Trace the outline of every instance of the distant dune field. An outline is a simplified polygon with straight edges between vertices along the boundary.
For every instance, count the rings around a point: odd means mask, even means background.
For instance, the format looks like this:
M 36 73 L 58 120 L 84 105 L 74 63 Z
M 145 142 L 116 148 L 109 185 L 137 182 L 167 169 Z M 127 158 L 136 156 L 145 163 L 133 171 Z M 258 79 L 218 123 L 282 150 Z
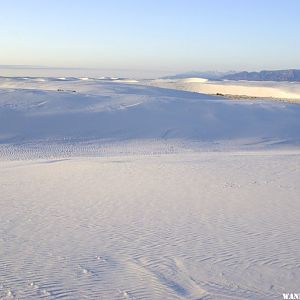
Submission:
M 172 88 L 187 91 L 209 94 L 219 94 L 237 96 L 245 96 L 261 98 L 288 99 L 296 102 L 300 102 L 300 83 L 280 82 L 265 82 L 259 81 L 255 82 L 251 81 L 211 81 L 201 78 L 188 78 L 184 79 L 179 79 L 167 80 L 169 79 L 147 81 L 147 84 L 154 86 L 168 88 Z

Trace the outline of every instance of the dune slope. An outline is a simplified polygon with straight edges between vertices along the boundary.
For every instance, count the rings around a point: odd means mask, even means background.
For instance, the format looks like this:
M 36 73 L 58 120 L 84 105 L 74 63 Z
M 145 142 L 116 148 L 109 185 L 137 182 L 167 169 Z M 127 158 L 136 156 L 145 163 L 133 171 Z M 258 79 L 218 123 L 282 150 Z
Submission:
M 208 95 L 115 82 L 99 80 L 57 80 L 43 79 L 45 81 L 2 79 L 2 88 L 0 92 L 0 144 L 5 145 L 31 144 L 38 141 L 40 146 L 44 143 L 68 143 L 91 142 L 103 145 L 108 142 L 152 140 L 163 142 L 174 143 L 179 141 L 192 145 L 192 143 L 204 144 L 219 148 L 227 144 L 243 146 L 267 144 L 288 145 L 298 145 L 300 136 L 300 106 L 295 104 L 257 101 L 232 101 Z

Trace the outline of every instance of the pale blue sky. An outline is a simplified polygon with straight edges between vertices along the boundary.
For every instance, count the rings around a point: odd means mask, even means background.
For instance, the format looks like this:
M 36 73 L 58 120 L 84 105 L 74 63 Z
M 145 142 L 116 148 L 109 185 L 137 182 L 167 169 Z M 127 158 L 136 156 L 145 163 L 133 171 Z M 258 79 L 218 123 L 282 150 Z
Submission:
M 150 70 L 173 73 L 194 70 L 250 70 L 292 68 L 300 68 L 300 40 L 299 36 L 300 22 L 300 0 L 294 0 L 147 0 L 35 0 L 0 0 L 0 65 L 41 65 L 53 67 L 84 67 L 115 69 Z

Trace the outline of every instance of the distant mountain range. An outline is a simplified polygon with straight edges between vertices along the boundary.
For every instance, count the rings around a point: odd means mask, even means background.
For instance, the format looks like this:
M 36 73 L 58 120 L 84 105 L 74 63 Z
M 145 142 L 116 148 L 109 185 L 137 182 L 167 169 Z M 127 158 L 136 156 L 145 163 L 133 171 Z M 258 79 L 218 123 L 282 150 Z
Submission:
M 236 80 L 259 81 L 287 81 L 300 82 L 300 70 L 294 69 L 290 69 L 286 70 L 278 70 L 268 71 L 266 70 L 258 72 L 246 72 L 248 71 L 238 72 L 233 71 L 225 72 L 191 72 L 179 74 L 173 76 L 165 77 L 171 79 L 176 79 L 192 77 L 201 77 L 206 78 L 212 80 Z
M 251 72 L 247 72 L 247 71 L 230 74 L 228 74 L 222 77 L 222 79 L 234 80 L 238 80 L 259 81 L 300 81 L 300 70 L 292 69 L 288 70 L 279 70 L 269 71 Z

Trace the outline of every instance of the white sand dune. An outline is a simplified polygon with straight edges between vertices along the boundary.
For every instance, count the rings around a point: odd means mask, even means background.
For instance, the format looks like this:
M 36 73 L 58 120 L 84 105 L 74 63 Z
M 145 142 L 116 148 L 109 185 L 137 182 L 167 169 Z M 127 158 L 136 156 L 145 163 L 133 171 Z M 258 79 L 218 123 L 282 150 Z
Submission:
M 75 78 L 36 80 L 32 78 L 0 78 L 0 299 L 225 299 L 282 299 L 282 293 L 298 292 L 300 276 L 300 221 L 299 217 L 300 171 L 300 108 L 299 104 L 254 100 L 234 101 L 202 94 L 101 79 L 82 80 Z
M 265 82 L 235 81 L 212 81 L 204 80 L 201 78 L 184 78 L 186 79 L 170 80 L 158 80 L 146 81 L 147 85 L 181 90 L 200 93 L 211 94 L 218 94 L 238 96 L 243 96 L 263 98 L 286 99 L 294 100 L 296 102 L 300 102 L 300 83 L 282 82 Z
M 31 143 L 35 141 L 43 142 L 56 141 L 93 141 L 102 142 L 106 140 L 113 141 L 155 140 L 164 141 L 180 140 L 186 143 L 208 143 L 222 147 L 226 143 L 242 145 L 268 143 L 293 145 L 299 143 L 300 137 L 300 106 L 286 103 L 257 101 L 240 101 L 234 102 L 217 97 L 135 84 L 128 84 L 98 80 L 86 81 L 75 79 L 69 79 L 64 81 L 49 79 L 43 82 L 33 80 L 11 79 L 0 79 L 0 144 L 6 144 Z
M 202 78 L 196 78 L 192 77 L 194 78 L 188 78 L 182 79 L 179 81 L 186 83 L 203 83 L 208 81 L 208 79 Z

